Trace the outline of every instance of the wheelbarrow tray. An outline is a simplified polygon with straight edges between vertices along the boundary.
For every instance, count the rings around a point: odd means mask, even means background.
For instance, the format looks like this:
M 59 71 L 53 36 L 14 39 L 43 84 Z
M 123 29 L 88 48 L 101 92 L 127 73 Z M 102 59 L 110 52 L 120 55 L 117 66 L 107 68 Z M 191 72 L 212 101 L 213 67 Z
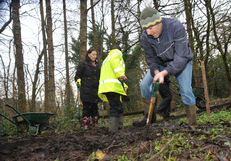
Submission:
M 26 119 L 30 122 L 32 126 L 38 124 L 42 124 L 46 123 L 53 114 L 51 113 L 47 113 L 33 112 L 30 112 L 26 113 L 22 113 L 21 115 L 17 115 L 13 116 L 13 119 L 15 123 L 19 124 L 25 122 L 27 121 L 24 119 Z

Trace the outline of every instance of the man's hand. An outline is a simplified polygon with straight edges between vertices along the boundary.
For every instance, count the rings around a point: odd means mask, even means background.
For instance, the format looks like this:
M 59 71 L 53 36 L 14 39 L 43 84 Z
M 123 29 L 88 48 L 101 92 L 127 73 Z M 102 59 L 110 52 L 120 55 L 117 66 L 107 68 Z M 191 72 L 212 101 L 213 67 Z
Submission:
M 123 80 L 127 80 L 127 78 L 124 74 L 124 76 L 121 76 L 117 79 Z
M 155 83 L 158 79 L 160 84 L 164 83 L 164 77 L 168 75 L 168 71 L 167 70 L 163 70 L 163 71 L 156 73 L 153 79 L 153 83 Z

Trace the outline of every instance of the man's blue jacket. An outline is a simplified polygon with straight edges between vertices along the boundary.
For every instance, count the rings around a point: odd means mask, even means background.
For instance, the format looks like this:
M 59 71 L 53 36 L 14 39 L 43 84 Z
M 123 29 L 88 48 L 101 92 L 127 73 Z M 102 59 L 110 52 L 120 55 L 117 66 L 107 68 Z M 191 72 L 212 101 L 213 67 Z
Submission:
M 145 53 L 147 62 L 151 71 L 151 74 L 154 75 L 154 71 L 158 69 L 159 70 L 160 70 L 160 66 L 166 66 L 165 70 L 167 70 L 169 74 L 174 75 L 176 75 L 180 73 L 185 67 L 187 63 L 193 59 L 193 54 L 189 45 L 185 29 L 183 25 L 178 21 L 174 19 L 168 18 L 163 18 L 162 22 L 163 26 L 161 36 L 160 34 L 159 38 L 155 38 L 151 35 L 147 35 L 146 31 L 143 32 L 141 38 L 141 43 Z

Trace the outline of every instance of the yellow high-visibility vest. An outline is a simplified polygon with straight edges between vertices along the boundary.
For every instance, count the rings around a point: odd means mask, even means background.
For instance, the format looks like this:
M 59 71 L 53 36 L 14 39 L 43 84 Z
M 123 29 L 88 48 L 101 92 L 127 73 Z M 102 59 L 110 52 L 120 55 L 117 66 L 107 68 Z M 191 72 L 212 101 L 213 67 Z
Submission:
M 98 95 L 100 99 L 106 102 L 108 102 L 106 95 L 103 93 L 112 92 L 118 93 L 122 95 L 126 95 L 126 92 L 125 92 L 121 83 L 118 79 L 120 76 L 124 76 L 125 74 L 125 66 L 123 58 L 123 55 L 121 51 L 117 49 L 114 49 L 110 51 L 108 55 L 104 60 L 101 67 L 100 78 L 99 82 Z M 124 82 L 124 87 L 126 88 L 128 87 Z

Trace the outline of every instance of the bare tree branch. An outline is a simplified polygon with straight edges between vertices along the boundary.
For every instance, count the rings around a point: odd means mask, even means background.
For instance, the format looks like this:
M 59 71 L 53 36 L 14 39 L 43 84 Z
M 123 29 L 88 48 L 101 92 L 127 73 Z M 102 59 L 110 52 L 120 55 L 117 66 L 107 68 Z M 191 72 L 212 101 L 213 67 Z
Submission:
M 8 21 L 4 24 L 0 30 L 0 34 L 4 31 L 6 27 L 10 24 L 13 19 L 12 16 L 12 11 L 11 13 L 12 7 L 12 1 L 10 4 L 10 17 Z

